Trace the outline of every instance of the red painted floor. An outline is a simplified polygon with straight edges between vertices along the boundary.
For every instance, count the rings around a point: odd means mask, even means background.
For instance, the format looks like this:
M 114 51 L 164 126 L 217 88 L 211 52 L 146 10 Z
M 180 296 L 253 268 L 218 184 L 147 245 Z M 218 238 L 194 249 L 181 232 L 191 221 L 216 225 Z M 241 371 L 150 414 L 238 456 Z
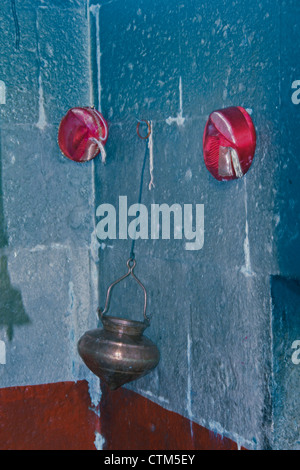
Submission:
M 220 436 L 195 423 L 191 423 L 189 420 L 178 414 L 167 410 L 145 398 L 124 388 L 111 392 L 106 386 L 102 384 L 102 397 L 100 409 L 101 423 L 101 434 L 106 439 L 104 449 L 111 450 L 231 450 L 237 450 L 237 444 L 229 439 Z
M 235 442 L 216 434 L 176 413 L 169 411 L 141 396 L 124 388 L 111 392 L 103 383 L 99 417 L 99 410 L 94 409 L 91 403 L 87 381 L 63 382 L 43 385 L 0 389 L 0 450 L 95 450 L 95 433 L 99 432 L 105 440 L 104 450 L 238 450 Z
M 15 387 L 0 389 L 0 450 L 69 450 L 94 449 L 95 430 L 99 429 L 99 418 L 92 409 L 86 380 L 75 383 L 66 382 L 24 387 Z

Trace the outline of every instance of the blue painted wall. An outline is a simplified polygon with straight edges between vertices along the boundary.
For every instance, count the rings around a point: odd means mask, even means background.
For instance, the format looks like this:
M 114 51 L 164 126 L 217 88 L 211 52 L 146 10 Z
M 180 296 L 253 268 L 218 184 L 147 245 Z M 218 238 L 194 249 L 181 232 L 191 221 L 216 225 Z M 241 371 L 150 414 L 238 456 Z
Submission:
M 96 318 L 97 292 L 97 269 L 95 265 L 97 254 L 94 249 L 94 204 L 93 165 L 77 165 L 62 156 L 57 143 L 58 124 L 70 106 L 89 105 L 90 95 L 89 40 L 88 18 L 85 2 L 15 1 L 15 18 L 11 0 L 3 0 L 0 9 L 0 53 L 1 57 L 0 80 L 5 83 L 6 93 L 5 104 L 0 104 L 1 165 L 0 202 L 0 289 L 0 339 L 6 350 L 5 364 L 0 364 L 0 387 L 41 384 L 89 377 L 76 351 L 77 339 Z
M 273 370 L 274 374 L 273 397 L 274 443 L 274 448 L 278 449 L 287 448 L 300 449 L 299 428 L 299 395 L 300 377 L 299 373 L 300 357 L 300 317 L 299 313 L 300 295 L 300 285 L 299 280 L 288 279 L 280 276 L 274 276 L 272 280 L 273 324 Z
M 298 43 L 299 8 L 295 2 L 252 1 L 212 2 L 190 1 L 116 1 L 91 2 L 91 28 L 93 40 L 93 78 L 95 102 L 110 122 L 110 135 L 106 168 L 96 162 L 96 187 L 97 205 L 106 201 L 117 207 L 119 195 L 127 195 L 129 205 L 137 202 L 144 146 L 135 133 L 136 118 L 152 120 L 155 188 L 147 189 L 150 178 L 147 167 L 142 201 L 149 209 L 151 203 L 205 204 L 205 240 L 203 250 L 188 253 L 184 248 L 184 240 L 137 240 L 137 273 L 148 289 L 153 320 L 148 333 L 161 349 L 161 363 L 154 373 L 128 387 L 156 402 L 197 422 L 232 438 L 249 448 L 263 448 L 298 445 L 292 440 L 280 440 L 277 420 L 273 421 L 274 403 L 272 389 L 277 379 L 271 341 L 276 332 L 276 322 L 272 322 L 273 310 L 270 276 L 280 274 L 298 276 L 299 262 L 298 202 L 297 126 L 298 108 L 291 101 L 293 80 L 299 75 L 295 49 Z M 257 131 L 257 151 L 252 167 L 243 180 L 224 183 L 216 182 L 205 168 L 202 152 L 202 136 L 207 117 L 213 110 L 238 104 L 249 110 Z M 126 269 L 125 263 L 130 251 L 130 240 L 103 240 L 100 260 L 100 295 L 104 304 L 105 288 Z M 140 318 L 142 302 L 129 283 L 116 294 L 111 310 Z M 282 435 L 286 433 L 290 422 L 287 418 Z

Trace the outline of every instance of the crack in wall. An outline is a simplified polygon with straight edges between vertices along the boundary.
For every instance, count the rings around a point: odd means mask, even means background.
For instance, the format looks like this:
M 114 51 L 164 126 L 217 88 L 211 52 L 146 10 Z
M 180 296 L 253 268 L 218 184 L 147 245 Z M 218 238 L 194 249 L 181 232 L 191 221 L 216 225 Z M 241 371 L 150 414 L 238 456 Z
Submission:
M 11 5 L 14 23 L 15 29 L 15 46 L 16 50 L 19 50 L 20 48 L 20 29 L 19 24 L 18 17 L 17 13 L 15 0 L 11 0 Z

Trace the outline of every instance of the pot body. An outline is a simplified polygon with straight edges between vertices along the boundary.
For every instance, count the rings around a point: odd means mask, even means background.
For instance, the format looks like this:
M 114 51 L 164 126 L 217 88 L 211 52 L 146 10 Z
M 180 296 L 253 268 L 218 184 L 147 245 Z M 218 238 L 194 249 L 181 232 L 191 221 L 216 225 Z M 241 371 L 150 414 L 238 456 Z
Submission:
M 147 324 L 140 322 L 109 316 L 103 316 L 102 320 L 104 328 L 87 331 L 80 339 L 78 343 L 78 351 L 84 362 L 91 371 L 101 379 L 113 390 L 114 390 L 127 383 L 146 375 L 157 366 L 160 358 L 159 350 L 153 342 L 143 334 Z

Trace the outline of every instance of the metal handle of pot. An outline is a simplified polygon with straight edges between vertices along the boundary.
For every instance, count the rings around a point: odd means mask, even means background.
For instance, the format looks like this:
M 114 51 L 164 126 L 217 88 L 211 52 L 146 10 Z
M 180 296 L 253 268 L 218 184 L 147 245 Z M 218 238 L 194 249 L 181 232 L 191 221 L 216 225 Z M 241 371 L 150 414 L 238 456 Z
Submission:
M 131 275 L 135 280 L 141 287 L 143 289 L 144 295 L 144 306 L 143 315 L 146 323 L 150 325 L 150 318 L 146 315 L 147 303 L 147 294 L 146 290 L 144 286 L 139 279 L 135 276 L 134 272 L 133 272 L 136 265 L 136 263 L 135 259 L 131 258 L 129 258 L 127 262 L 128 272 L 120 278 L 113 282 L 109 287 L 107 291 L 105 307 L 102 311 L 99 307 L 98 309 L 98 313 L 101 320 L 102 319 L 104 315 L 108 312 L 109 308 L 112 290 L 113 290 L 114 286 L 126 278 Z

